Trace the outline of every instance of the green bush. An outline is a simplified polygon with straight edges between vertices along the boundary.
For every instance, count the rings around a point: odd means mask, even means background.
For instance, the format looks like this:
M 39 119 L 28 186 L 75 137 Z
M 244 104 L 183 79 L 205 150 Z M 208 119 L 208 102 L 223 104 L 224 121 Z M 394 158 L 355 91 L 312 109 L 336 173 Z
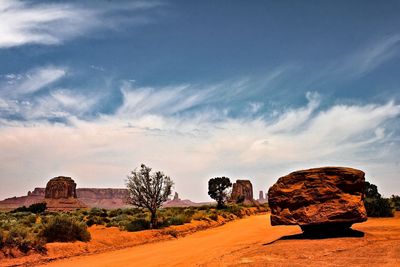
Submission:
M 88 220 L 86 222 L 87 226 L 98 225 L 104 225 L 110 222 L 110 219 L 107 217 L 103 217 L 101 213 L 100 216 L 89 216 Z
M 147 221 L 149 220 L 138 218 L 140 219 L 135 219 L 129 222 L 125 227 L 126 230 L 130 232 L 140 231 L 142 230 L 146 230 L 150 228 L 150 221 Z
M 389 199 L 383 198 L 372 198 L 370 199 L 365 199 L 364 202 L 368 217 L 393 217 L 395 208 L 392 204 Z
M 33 213 L 38 214 L 45 212 L 47 208 L 47 203 L 43 202 L 44 203 L 37 203 L 33 204 L 28 207 L 29 211 Z
M 4 246 L 4 234 L 3 230 L 0 229 L 0 248 L 1 250 Z
M 389 199 L 383 198 L 379 192 L 377 186 L 367 181 L 365 183 L 365 197 L 364 202 L 367 213 L 367 216 L 372 217 L 392 217 L 394 216 L 395 208 L 395 204 Z
M 47 208 L 47 204 L 45 203 L 34 203 L 28 207 L 24 206 L 18 208 L 10 212 L 13 213 L 24 212 L 28 212 L 38 214 L 43 213 Z
M 185 214 L 178 214 L 173 216 L 167 221 L 169 221 L 169 225 L 181 225 L 185 223 L 190 223 L 193 217 Z
M 45 224 L 42 230 L 39 235 L 43 238 L 48 242 L 66 242 L 81 241 L 86 242 L 91 239 L 90 233 L 88 232 L 86 224 L 85 224 L 65 215 L 59 215 L 51 218 L 47 224 Z
M 229 213 L 233 214 L 238 217 L 241 218 L 243 217 L 242 213 L 242 209 L 244 209 L 240 206 L 235 204 L 231 205 L 228 205 L 225 210 Z
M 211 220 L 218 221 L 218 214 L 214 213 L 213 213 L 209 215 L 209 217 Z
M 395 207 L 396 211 L 400 211 L 400 196 L 396 195 L 392 195 L 392 198 L 391 196 L 390 200 L 394 206 Z

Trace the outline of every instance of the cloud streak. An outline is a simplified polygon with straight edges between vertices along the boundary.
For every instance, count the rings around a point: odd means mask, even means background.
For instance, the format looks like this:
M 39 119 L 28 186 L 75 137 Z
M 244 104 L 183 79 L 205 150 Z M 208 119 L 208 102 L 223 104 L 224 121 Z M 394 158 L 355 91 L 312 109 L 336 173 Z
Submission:
M 400 116 L 400 106 L 392 102 L 380 105 L 376 104 L 354 105 L 335 105 L 322 109 L 319 103 L 322 96 L 311 93 L 307 94 L 308 102 L 305 106 L 284 110 L 270 120 L 263 117 L 247 118 L 232 118 L 223 115 L 217 122 L 213 118 L 213 111 L 201 110 L 194 116 L 171 116 L 174 110 L 173 99 L 179 102 L 181 95 L 173 93 L 169 95 L 164 92 L 157 96 L 144 109 L 141 102 L 152 93 L 143 89 L 135 93 L 133 98 L 141 101 L 132 100 L 132 95 L 125 95 L 124 105 L 139 106 L 139 112 L 133 112 L 136 116 L 121 116 L 132 112 L 126 109 L 88 121 L 70 116 L 69 126 L 42 122 L 28 128 L 22 123 L 0 128 L 0 139 L 1 159 L 4 167 L 0 172 L 0 177 L 19 177 L 30 178 L 25 191 L 40 184 L 46 179 L 58 174 L 71 175 L 76 178 L 79 186 L 123 186 L 123 180 L 128 171 L 138 166 L 143 162 L 163 170 L 174 178 L 177 190 L 185 197 L 189 197 L 195 200 L 206 200 L 206 181 L 211 177 L 217 175 L 226 175 L 232 178 L 251 178 L 256 188 L 264 190 L 280 176 L 295 169 L 326 165 L 341 165 L 357 167 L 367 171 L 367 175 L 387 167 L 383 174 L 396 186 L 397 167 L 387 163 L 400 156 L 387 125 Z M 160 99 L 172 106 L 171 113 L 154 112 L 154 108 L 158 106 Z M 56 91 L 52 96 L 61 103 L 74 106 L 76 102 Z M 16 166 L 17 162 L 21 166 L 28 166 L 32 173 L 26 174 L 24 169 Z M 188 88 L 184 86 L 175 88 L 177 93 Z M 0 196 L 12 189 L 5 187 Z M 383 191 L 391 193 L 390 188 L 382 187 Z
M 0 48 L 9 48 L 29 44 L 56 45 L 98 29 L 116 29 L 119 24 L 126 22 L 137 24 L 147 23 L 152 20 L 144 15 L 135 14 L 128 17 L 117 17 L 113 16 L 113 12 L 119 9 L 123 9 L 133 11 L 142 11 L 151 9 L 160 5 L 156 2 L 144 2 L 138 1 L 127 4 L 111 5 L 101 8 L 94 6 L 81 6 L 77 4 L 43 3 L 39 4 L 27 1 L 4 0 L 0 2 L 0 34 Z

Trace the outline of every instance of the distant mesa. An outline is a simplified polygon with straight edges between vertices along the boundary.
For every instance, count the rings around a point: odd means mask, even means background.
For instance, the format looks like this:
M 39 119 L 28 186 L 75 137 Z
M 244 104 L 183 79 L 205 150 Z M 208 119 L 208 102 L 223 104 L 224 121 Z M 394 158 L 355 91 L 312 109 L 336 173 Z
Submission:
M 364 197 L 364 172 L 356 169 L 340 167 L 323 167 L 293 172 L 286 176 L 280 178 L 268 191 L 268 202 L 271 209 L 271 225 L 299 225 L 305 233 L 335 231 L 349 229 L 355 223 L 362 222 L 367 220 L 367 216 L 363 201 Z
M 182 207 L 199 206 L 212 204 L 209 202 L 203 202 L 197 203 L 187 199 L 182 200 L 179 198 L 179 194 L 176 192 L 175 191 L 173 199 L 171 200 L 166 201 L 162 206 L 165 207 Z
M 230 202 L 241 204 L 249 205 L 256 204 L 256 202 L 253 197 L 253 188 L 251 182 L 248 180 L 235 180 L 237 181 L 233 184 L 232 191 L 230 198 Z
M 108 209 L 112 209 L 130 207 L 127 203 L 128 196 L 129 194 L 127 188 L 77 188 L 77 185 L 71 177 L 59 176 L 49 180 L 45 188 L 37 187 L 32 191 L 28 191 L 26 196 L 8 198 L 0 202 L 0 210 L 11 210 L 23 206 L 28 206 L 35 203 L 46 202 L 49 210 L 64 210 L 64 211 L 87 207 L 90 208 L 95 207 Z M 175 193 L 173 201 L 172 199 L 163 204 L 166 207 L 178 207 L 199 206 L 209 204 L 209 202 L 196 203 L 189 200 L 180 200 L 178 193 Z

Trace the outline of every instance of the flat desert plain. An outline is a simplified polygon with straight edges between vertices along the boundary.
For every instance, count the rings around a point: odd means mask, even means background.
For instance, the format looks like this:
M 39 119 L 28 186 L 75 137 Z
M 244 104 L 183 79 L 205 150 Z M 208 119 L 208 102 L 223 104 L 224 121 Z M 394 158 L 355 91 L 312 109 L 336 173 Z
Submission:
M 307 238 L 301 235 L 300 227 L 294 226 L 270 226 L 268 214 L 251 216 L 247 218 L 228 223 L 222 226 L 199 232 L 172 240 L 146 244 L 119 250 L 84 256 L 79 256 L 50 262 L 42 266 L 76 267 L 81 266 L 400 266 L 400 213 L 397 211 L 395 218 L 369 218 L 367 222 L 353 225 L 356 234 L 353 236 L 316 239 Z

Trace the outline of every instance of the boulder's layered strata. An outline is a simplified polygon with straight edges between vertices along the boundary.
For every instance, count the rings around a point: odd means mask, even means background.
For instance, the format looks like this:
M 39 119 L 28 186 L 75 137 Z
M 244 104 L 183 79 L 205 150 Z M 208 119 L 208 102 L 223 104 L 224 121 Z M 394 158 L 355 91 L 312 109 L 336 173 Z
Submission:
M 293 172 L 286 176 L 280 178 L 268 191 L 268 202 L 271 209 L 271 225 L 298 225 L 305 231 L 318 231 L 328 229 L 348 228 L 354 223 L 366 221 L 367 216 L 363 201 L 364 197 L 364 172 L 356 169 L 341 167 L 323 167 Z

